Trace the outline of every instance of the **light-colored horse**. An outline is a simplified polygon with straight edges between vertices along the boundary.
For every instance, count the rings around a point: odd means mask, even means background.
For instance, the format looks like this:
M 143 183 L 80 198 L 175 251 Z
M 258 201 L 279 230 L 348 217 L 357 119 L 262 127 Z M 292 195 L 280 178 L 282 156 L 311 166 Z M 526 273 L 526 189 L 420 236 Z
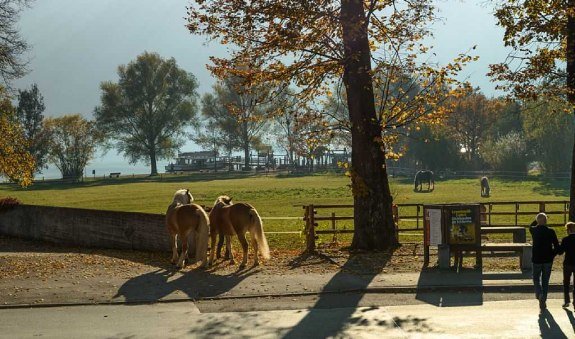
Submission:
M 166 213 L 166 225 L 169 232 L 172 248 L 172 257 L 171 262 L 181 268 L 185 267 L 185 261 L 188 256 L 188 246 L 189 236 L 192 235 L 195 242 L 195 261 L 202 261 L 202 267 L 207 266 L 207 250 L 209 235 L 209 217 L 201 206 L 192 203 L 193 198 L 188 189 L 179 189 L 174 195 L 173 201 L 169 206 Z M 178 239 L 181 243 L 182 250 L 179 256 L 177 245 Z
M 484 176 L 480 179 L 481 187 L 481 197 L 489 197 L 490 195 L 490 187 L 488 178 L 485 176 Z
M 231 236 L 236 234 L 243 250 L 243 259 L 240 268 L 245 267 L 247 263 L 248 251 L 248 243 L 245 236 L 245 232 L 250 232 L 252 246 L 254 249 L 254 266 L 259 264 L 258 252 L 265 259 L 270 259 L 269 247 L 263 229 L 263 223 L 258 213 L 254 207 L 246 203 L 241 203 L 233 204 L 231 198 L 227 196 L 219 196 L 209 214 L 212 229 L 210 234 L 211 240 L 210 257 L 209 264 L 213 264 L 216 247 L 216 239 L 218 234 L 223 234 L 226 239 L 226 247 L 230 254 L 231 258 L 231 263 L 235 263 L 231 249 Z

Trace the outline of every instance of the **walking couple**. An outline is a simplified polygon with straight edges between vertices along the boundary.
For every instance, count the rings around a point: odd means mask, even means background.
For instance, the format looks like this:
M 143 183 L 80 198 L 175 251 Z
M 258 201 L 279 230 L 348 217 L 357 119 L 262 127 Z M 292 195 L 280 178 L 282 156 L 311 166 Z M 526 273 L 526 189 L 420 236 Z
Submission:
M 533 247 L 532 255 L 533 275 L 533 279 L 536 297 L 539 301 L 540 310 L 545 311 L 548 291 L 549 281 L 552 269 L 553 260 L 556 255 L 565 253 L 563 265 L 564 307 L 568 307 L 570 303 L 569 291 L 571 278 L 575 272 L 575 223 L 569 222 L 565 225 L 568 234 L 567 237 L 563 238 L 561 244 L 559 244 L 555 231 L 547 226 L 547 217 L 545 213 L 539 213 L 531 224 L 529 228 L 532 237 Z M 575 282 L 574 280 L 573 299 L 575 303 Z

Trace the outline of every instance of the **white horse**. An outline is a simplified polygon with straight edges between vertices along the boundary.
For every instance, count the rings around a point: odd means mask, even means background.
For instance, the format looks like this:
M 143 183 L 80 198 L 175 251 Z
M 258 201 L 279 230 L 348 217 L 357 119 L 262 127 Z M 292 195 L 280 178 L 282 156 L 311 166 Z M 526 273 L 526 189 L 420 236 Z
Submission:
M 484 176 L 480 179 L 481 187 L 481 197 L 489 197 L 490 195 L 490 187 L 488 178 L 485 176 Z
M 207 266 L 207 251 L 209 235 L 209 218 L 207 214 L 201 206 L 192 203 L 193 197 L 188 189 L 180 189 L 174 194 L 173 201 L 169 206 L 166 213 L 166 226 L 170 234 L 170 238 L 172 247 L 172 257 L 171 262 L 181 268 L 185 267 L 185 261 L 188 256 L 188 244 L 189 236 L 192 235 L 195 242 L 196 251 L 195 258 L 196 261 L 202 261 L 202 267 Z M 179 238 L 183 249 L 178 257 L 178 251 L 177 244 Z

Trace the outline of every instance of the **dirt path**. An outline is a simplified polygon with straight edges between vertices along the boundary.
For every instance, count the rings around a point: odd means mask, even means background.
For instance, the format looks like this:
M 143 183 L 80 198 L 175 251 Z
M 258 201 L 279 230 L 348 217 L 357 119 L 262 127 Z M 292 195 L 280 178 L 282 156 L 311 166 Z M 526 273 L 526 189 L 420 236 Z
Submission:
M 396 250 L 392 256 L 386 253 L 354 254 L 336 249 L 322 248 L 319 255 L 302 255 L 300 251 L 271 251 L 272 259 L 256 268 L 238 271 L 238 265 L 232 265 L 224 261 L 217 261 L 213 268 L 203 271 L 191 265 L 177 272 L 168 260 L 170 253 L 120 250 L 87 249 L 58 246 L 46 243 L 0 236 L 0 305 L 55 303 L 90 303 L 138 301 L 138 289 L 144 289 L 156 299 L 166 298 L 193 298 L 196 294 L 208 292 L 214 295 L 225 293 L 241 284 L 247 275 L 259 285 L 257 291 L 267 292 L 266 282 L 282 277 L 286 280 L 296 280 L 304 276 L 315 276 L 340 272 L 353 275 L 394 274 L 404 272 L 420 272 L 423 264 L 422 246 L 406 245 Z M 484 262 L 484 269 L 494 271 L 517 271 L 518 258 L 487 258 Z M 250 293 L 257 290 L 245 285 L 245 293 Z M 470 258 L 465 265 L 472 266 Z

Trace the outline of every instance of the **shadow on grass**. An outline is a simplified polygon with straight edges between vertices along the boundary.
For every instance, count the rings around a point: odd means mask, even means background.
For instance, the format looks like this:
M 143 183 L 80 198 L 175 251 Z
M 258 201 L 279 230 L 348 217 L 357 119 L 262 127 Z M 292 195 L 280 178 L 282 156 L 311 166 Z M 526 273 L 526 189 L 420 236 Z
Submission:
M 537 187 L 534 188 L 534 192 L 543 195 L 555 196 L 560 197 L 568 197 L 570 192 L 570 183 L 568 179 L 563 180 L 551 179 L 541 179 L 540 182 L 541 184 Z

